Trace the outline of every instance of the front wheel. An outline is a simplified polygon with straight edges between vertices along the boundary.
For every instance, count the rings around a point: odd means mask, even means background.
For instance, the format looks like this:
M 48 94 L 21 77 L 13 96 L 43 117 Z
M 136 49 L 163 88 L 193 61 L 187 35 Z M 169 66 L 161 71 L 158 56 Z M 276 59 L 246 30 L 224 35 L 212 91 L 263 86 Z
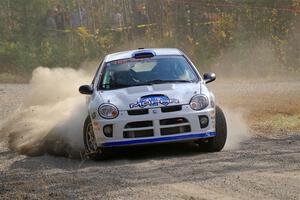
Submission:
M 88 157 L 93 159 L 94 160 L 101 160 L 106 158 L 105 153 L 104 155 L 104 150 L 99 148 L 97 145 L 95 136 L 91 120 L 92 119 L 88 116 L 85 121 L 83 131 L 83 137 L 85 149 L 85 155 Z
M 217 106 L 216 107 L 216 136 L 212 138 L 209 139 L 204 143 L 199 146 L 203 147 L 201 149 L 208 152 L 218 152 L 222 150 L 225 145 L 227 137 L 227 126 L 225 116 L 221 108 Z

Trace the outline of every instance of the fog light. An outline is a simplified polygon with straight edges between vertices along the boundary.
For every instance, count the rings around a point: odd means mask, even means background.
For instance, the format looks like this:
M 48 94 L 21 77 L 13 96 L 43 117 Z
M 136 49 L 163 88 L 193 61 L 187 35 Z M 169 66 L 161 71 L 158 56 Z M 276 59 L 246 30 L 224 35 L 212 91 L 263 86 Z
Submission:
M 103 132 L 106 137 L 112 137 L 113 135 L 113 126 L 111 125 L 105 125 L 103 128 Z
M 199 116 L 200 127 L 202 128 L 206 128 L 208 126 L 209 122 L 209 120 L 207 116 Z

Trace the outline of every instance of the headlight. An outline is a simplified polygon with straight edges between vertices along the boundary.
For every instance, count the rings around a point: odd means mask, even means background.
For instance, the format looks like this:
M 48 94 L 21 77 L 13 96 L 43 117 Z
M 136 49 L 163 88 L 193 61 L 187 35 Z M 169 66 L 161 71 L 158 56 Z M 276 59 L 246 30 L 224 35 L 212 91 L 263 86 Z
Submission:
M 197 95 L 193 97 L 192 98 L 190 102 L 190 107 L 194 110 L 201 110 L 205 108 L 209 105 L 209 101 L 207 96 L 203 95 Z
M 107 119 L 112 119 L 116 118 L 119 114 L 119 112 L 116 106 L 115 106 L 111 104 L 102 104 L 98 109 L 99 114 L 102 118 Z

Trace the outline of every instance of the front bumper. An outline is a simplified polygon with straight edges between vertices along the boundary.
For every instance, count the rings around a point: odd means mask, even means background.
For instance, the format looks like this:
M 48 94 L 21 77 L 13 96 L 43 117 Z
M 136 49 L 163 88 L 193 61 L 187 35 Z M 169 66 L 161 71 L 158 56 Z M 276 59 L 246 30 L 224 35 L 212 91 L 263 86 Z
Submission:
M 152 138 L 139 139 L 122 141 L 106 142 L 101 144 L 101 147 L 111 147 L 124 146 L 139 145 L 157 143 L 175 142 L 178 141 L 187 141 L 200 139 L 213 137 L 217 135 L 216 134 L 215 132 L 208 132 L 206 133 L 190 134 L 186 134 L 173 136 L 169 136 Z
M 98 116 L 92 120 L 96 141 L 99 147 L 108 147 L 125 146 L 138 145 L 173 142 L 186 141 L 191 141 L 206 138 L 210 138 L 216 136 L 215 129 L 215 108 L 209 108 L 199 111 L 192 110 L 189 105 L 182 105 L 182 110 L 174 112 L 168 112 L 166 113 L 162 112 L 161 108 L 150 108 L 148 114 L 140 115 L 129 115 L 127 111 L 120 111 L 118 118 L 111 120 L 107 120 L 103 119 Z M 140 131 L 144 132 L 147 131 L 151 131 L 152 135 L 133 137 L 129 134 L 133 138 L 128 138 L 124 133 L 137 133 Z M 112 125 L 113 129 L 113 137 L 106 137 L 103 131 L 103 127 L 107 125 Z M 199 116 L 207 116 L 209 120 L 208 124 L 205 128 L 201 128 L 199 120 Z M 139 123 L 150 122 L 146 127 L 128 127 L 128 124 Z M 171 119 L 181 119 L 180 123 L 162 124 L 162 121 Z

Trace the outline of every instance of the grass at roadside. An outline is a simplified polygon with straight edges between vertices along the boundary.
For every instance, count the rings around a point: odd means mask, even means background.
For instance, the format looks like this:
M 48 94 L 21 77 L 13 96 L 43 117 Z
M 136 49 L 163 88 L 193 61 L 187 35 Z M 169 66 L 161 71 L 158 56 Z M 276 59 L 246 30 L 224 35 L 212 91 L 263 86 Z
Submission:
M 300 114 L 294 114 L 278 113 L 276 114 L 263 116 L 257 119 L 252 119 L 253 123 L 253 128 L 260 131 L 264 133 L 269 133 L 271 132 L 276 134 L 277 133 L 299 133 L 300 129 Z

